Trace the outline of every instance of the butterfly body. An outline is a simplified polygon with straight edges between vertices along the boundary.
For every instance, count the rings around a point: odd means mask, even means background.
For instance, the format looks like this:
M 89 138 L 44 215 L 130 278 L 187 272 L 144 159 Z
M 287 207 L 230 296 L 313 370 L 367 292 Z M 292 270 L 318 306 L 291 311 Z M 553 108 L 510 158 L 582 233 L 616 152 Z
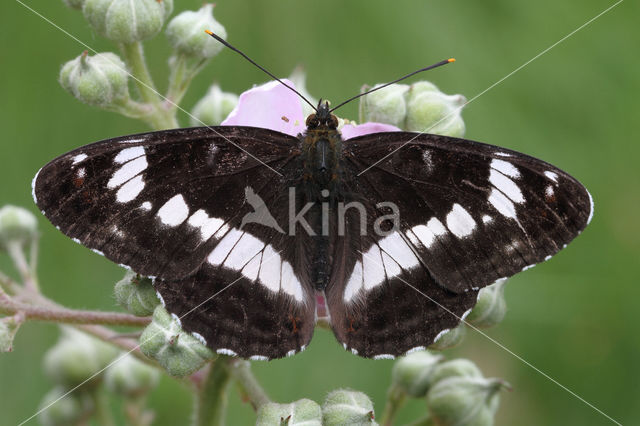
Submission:
M 34 199 L 48 219 L 70 238 L 143 275 L 156 277 L 154 284 L 168 311 L 180 318 L 184 329 L 202 336 L 209 347 L 221 353 L 256 359 L 270 359 L 295 354 L 309 344 L 316 320 L 316 294 L 323 295 L 333 331 L 345 348 L 364 357 L 387 358 L 429 345 L 448 329 L 455 327 L 475 303 L 480 288 L 550 258 L 580 233 L 592 218 L 591 196 L 577 180 L 552 165 L 520 153 L 482 143 L 436 135 L 401 132 L 374 133 L 343 141 L 334 116 L 321 108 L 307 120 L 307 131 L 297 137 L 267 129 L 239 126 L 166 130 L 106 140 L 82 147 L 58 157 L 41 169 L 33 180 Z

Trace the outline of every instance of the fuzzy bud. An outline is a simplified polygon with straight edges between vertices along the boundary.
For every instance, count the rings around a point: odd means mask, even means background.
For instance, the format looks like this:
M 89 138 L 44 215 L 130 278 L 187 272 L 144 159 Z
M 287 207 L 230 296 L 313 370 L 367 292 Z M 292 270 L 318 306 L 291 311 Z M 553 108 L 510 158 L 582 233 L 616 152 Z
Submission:
M 34 215 L 29 211 L 23 208 L 11 205 L 7 205 L 0 208 L 0 247 L 7 247 L 8 244 L 14 243 L 23 244 L 33 239 L 37 234 L 37 221 Z
M 61 69 L 59 80 L 62 87 L 83 103 L 104 108 L 126 100 L 129 96 L 128 87 L 128 75 L 125 64 L 116 54 L 108 52 L 89 56 L 85 53 L 66 63 Z
M 474 377 L 450 377 L 434 384 L 427 394 L 426 401 L 430 414 L 436 425 L 443 426 L 460 426 L 464 425 L 483 426 L 492 426 L 499 401 L 499 391 L 506 384 L 498 379 L 490 379 Z
M 167 26 L 166 33 L 169 42 L 174 50 L 189 57 L 195 57 L 203 59 L 208 59 L 217 55 L 224 47 L 221 43 L 213 39 L 205 34 L 205 30 L 209 30 L 225 40 L 227 36 L 224 26 L 214 19 L 213 14 L 214 5 L 210 3 L 204 5 L 197 11 L 185 11 L 179 14 L 172 19 Z
M 192 335 L 183 331 L 177 318 L 170 315 L 163 306 L 157 306 L 153 314 L 152 321 L 145 329 L 140 338 L 140 348 L 144 354 L 157 360 L 167 371 L 170 375 L 180 377 L 193 373 L 199 369 L 214 356 L 213 352 Z
M 21 321 L 17 320 L 16 317 L 8 317 L 0 319 L 0 352 L 11 352 L 13 349 L 13 341 L 17 332 L 17 331 L 21 324 Z
M 38 417 L 42 426 L 65 426 L 79 424 L 94 410 L 94 404 L 89 395 L 82 392 L 68 392 L 66 388 L 59 386 L 49 391 L 43 398 L 39 406 L 40 410 Z
M 397 360 L 393 366 L 392 375 L 392 379 L 393 383 L 411 397 L 421 397 L 425 395 L 432 382 L 432 375 L 435 368 L 442 359 L 442 356 L 432 354 L 427 351 L 418 351 L 407 355 Z
M 73 386 L 82 383 L 111 362 L 119 352 L 112 346 L 72 328 L 64 327 L 61 337 L 55 345 L 46 352 L 44 359 L 44 368 L 47 375 L 56 383 L 66 386 Z
M 116 301 L 126 310 L 137 316 L 148 316 L 152 314 L 155 308 L 160 303 L 150 278 L 142 277 L 131 271 L 127 271 L 123 279 L 116 283 L 114 290 Z
M 436 350 L 442 350 L 451 348 L 456 346 L 461 343 L 466 333 L 466 328 L 464 324 L 460 323 L 457 327 L 442 332 L 438 335 L 434 341 L 429 347 L 429 349 Z
M 83 8 L 83 14 L 94 30 L 103 37 L 118 43 L 131 43 L 144 40 L 152 37 L 160 31 L 165 21 L 173 10 L 173 0 L 85 0 Z
M 466 98 L 461 95 L 447 95 L 440 91 L 436 86 L 429 82 L 423 81 L 412 85 L 407 97 L 407 114 L 404 129 L 415 132 L 423 132 L 456 137 L 463 137 L 465 130 L 465 125 L 461 115 L 461 111 L 466 102 Z
M 483 376 L 479 368 L 470 360 L 460 358 L 447 361 L 437 364 L 433 370 L 431 378 L 433 383 L 435 383 L 450 377 L 466 377 L 479 378 Z
M 504 296 L 504 291 L 506 280 L 502 279 L 491 285 L 483 288 L 479 292 L 477 302 L 473 309 L 466 319 L 467 322 L 477 327 L 486 328 L 494 326 L 503 320 L 506 313 L 506 302 Z
M 191 125 L 195 126 L 208 125 L 212 126 L 220 124 L 238 104 L 239 97 L 235 94 L 227 92 L 223 92 L 217 84 L 213 84 L 209 89 L 207 93 L 193 108 L 191 120 Z
M 155 387 L 159 380 L 159 371 L 156 369 L 141 362 L 131 355 L 127 355 L 105 371 L 105 386 L 112 392 L 127 397 L 134 397 L 146 393 Z
M 67 7 L 78 10 L 81 10 L 84 4 L 85 0 L 63 0 L 63 1 Z
M 268 403 L 261 406 L 258 410 L 257 415 L 256 426 L 270 426 L 279 425 L 294 426 L 298 425 L 313 426 L 322 426 L 322 414 L 321 407 L 314 401 L 307 399 L 302 399 L 289 404 Z
M 409 90 L 409 86 L 402 84 L 393 84 L 362 97 L 359 106 L 359 121 L 363 123 L 366 122 L 376 122 L 390 124 L 400 128 L 403 127 L 407 112 L 406 95 Z M 362 91 L 367 91 L 371 87 L 363 86 Z M 381 85 L 377 85 L 373 88 L 380 86 Z
M 322 406 L 323 420 L 323 425 L 327 426 L 350 425 L 360 425 L 364 426 L 377 425 L 374 418 L 373 404 L 367 395 L 361 392 L 341 389 L 329 393 L 326 398 Z

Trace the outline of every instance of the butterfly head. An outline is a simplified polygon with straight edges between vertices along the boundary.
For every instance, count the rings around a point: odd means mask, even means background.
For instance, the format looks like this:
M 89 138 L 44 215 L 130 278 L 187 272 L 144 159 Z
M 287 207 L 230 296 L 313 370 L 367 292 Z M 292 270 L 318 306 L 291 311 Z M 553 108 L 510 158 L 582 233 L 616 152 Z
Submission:
M 308 129 L 312 129 L 316 128 L 325 127 L 331 129 L 336 129 L 338 126 L 338 120 L 335 115 L 331 114 L 328 102 L 321 99 L 318 104 L 318 106 L 315 113 L 308 116 L 306 121 L 306 125 Z

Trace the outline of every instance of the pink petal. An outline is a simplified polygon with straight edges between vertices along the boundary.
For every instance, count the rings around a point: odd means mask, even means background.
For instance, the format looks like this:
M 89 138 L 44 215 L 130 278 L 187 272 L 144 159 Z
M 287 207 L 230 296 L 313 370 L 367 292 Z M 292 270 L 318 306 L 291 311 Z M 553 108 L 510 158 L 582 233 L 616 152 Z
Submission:
M 364 135 L 372 133 L 387 132 L 400 131 L 402 130 L 392 125 L 380 123 L 373 122 L 369 122 L 364 124 L 356 125 L 347 124 L 342 127 L 341 132 L 343 139 L 345 140 Z
M 277 81 L 272 81 L 260 86 L 255 87 L 244 92 L 240 95 L 238 105 L 221 124 L 258 127 L 267 128 L 295 136 L 304 131 L 306 127 L 301 102 L 297 95 Z M 288 80 L 282 79 L 289 85 L 295 88 L 294 84 Z

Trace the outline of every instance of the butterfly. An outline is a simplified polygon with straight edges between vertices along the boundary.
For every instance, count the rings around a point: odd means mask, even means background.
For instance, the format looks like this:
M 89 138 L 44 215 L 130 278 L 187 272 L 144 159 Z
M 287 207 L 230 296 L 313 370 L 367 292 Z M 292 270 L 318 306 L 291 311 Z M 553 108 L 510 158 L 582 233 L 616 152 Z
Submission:
M 183 329 L 203 337 L 209 347 L 219 353 L 254 359 L 272 359 L 294 354 L 309 345 L 317 319 L 317 296 L 322 295 L 334 334 L 347 350 L 364 357 L 388 358 L 430 345 L 442 331 L 455 327 L 476 302 L 479 289 L 548 259 L 564 247 L 584 229 L 592 217 L 593 203 L 587 189 L 567 173 L 547 163 L 518 152 L 468 140 L 430 134 L 402 132 L 375 133 L 343 140 L 327 104 L 322 102 L 306 122 L 306 132 L 297 137 L 265 128 L 230 126 L 177 129 L 113 138 L 81 147 L 59 157 L 44 166 L 33 180 L 33 198 L 46 217 L 65 235 L 144 276 L 154 277 L 154 285 L 167 310 L 181 318 Z

